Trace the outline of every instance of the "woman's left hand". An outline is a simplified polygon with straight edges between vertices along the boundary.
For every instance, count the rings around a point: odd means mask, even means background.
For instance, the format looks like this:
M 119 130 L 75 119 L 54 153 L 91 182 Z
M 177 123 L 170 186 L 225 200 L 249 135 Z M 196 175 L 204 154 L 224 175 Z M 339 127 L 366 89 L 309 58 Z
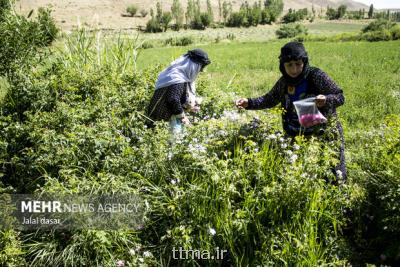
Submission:
M 182 119 L 182 123 L 186 126 L 190 126 L 191 124 L 191 123 L 187 116 L 184 116 Z
M 316 96 L 316 97 L 315 101 L 318 108 L 324 107 L 326 104 L 326 96 L 324 95 L 320 95 Z

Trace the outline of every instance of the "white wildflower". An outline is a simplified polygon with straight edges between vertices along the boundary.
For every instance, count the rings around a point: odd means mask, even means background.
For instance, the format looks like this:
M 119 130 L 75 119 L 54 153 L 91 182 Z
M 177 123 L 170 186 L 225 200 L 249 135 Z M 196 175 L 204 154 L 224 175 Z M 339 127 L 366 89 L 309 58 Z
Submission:
M 290 156 L 294 153 L 290 150 L 285 150 L 285 154 L 288 154 L 286 155 Z
M 293 146 L 294 151 L 295 150 L 299 150 L 300 148 L 300 146 L 296 144 L 294 145 Z
M 136 250 L 132 248 L 129 250 L 129 254 L 132 256 L 134 256 L 136 254 Z
M 228 135 L 226 131 L 224 130 L 220 130 L 217 132 L 217 136 L 218 135 L 223 137 Z
M 213 237 L 216 233 L 216 230 L 213 228 L 209 228 L 209 232 Z
M 282 143 L 284 144 L 281 144 L 281 148 L 286 149 L 287 148 L 287 144 L 286 143 Z
M 152 253 L 148 251 L 145 251 L 143 254 L 143 255 L 145 258 L 152 257 Z
M 223 117 L 224 117 L 232 121 L 237 121 L 239 118 L 239 113 L 235 111 L 229 111 L 225 110 L 223 113 Z
M 270 134 L 267 138 L 267 139 L 271 139 L 272 140 L 277 139 L 277 136 L 274 134 Z
M 291 157 L 289 158 L 289 162 L 292 163 L 294 163 L 298 158 L 299 157 L 295 154 L 291 155 Z
M 171 182 L 171 184 L 175 185 L 177 183 L 176 180 L 172 179 Z
M 341 179 L 343 176 L 343 174 L 341 170 L 336 170 L 337 177 Z
M 284 142 L 284 138 L 282 137 L 280 137 L 279 140 L 279 142 L 283 143 Z
M 193 154 L 200 153 L 206 153 L 207 150 L 206 147 L 200 144 L 194 144 L 196 145 L 189 144 L 188 147 L 189 151 Z
M 173 156 L 173 153 L 172 152 L 168 152 L 167 156 L 168 160 L 171 160 Z
M 116 266 L 120 267 L 125 266 L 125 261 L 121 260 L 119 260 L 116 262 Z

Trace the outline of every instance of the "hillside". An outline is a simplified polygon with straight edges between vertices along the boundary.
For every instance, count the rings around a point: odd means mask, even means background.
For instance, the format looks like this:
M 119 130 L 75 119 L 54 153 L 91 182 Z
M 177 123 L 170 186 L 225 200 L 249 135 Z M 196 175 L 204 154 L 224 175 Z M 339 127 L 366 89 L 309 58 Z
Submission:
M 21 0 L 16 3 L 16 10 L 25 14 L 29 13 L 31 9 L 36 9 L 42 6 L 50 6 L 53 10 L 53 15 L 61 28 L 68 30 L 80 24 L 85 24 L 95 27 L 116 29 L 120 28 L 127 29 L 146 24 L 147 18 L 135 17 L 125 17 L 121 15 L 125 13 L 126 7 L 130 4 L 134 4 L 138 6 L 139 10 L 144 9 L 148 11 L 150 8 L 154 8 L 157 0 L 90 0 L 69 0 L 65 1 L 45 0 Z M 347 5 L 349 9 L 369 8 L 366 5 L 350 0 L 286 0 L 284 2 L 286 10 L 290 8 L 298 9 L 306 7 L 311 8 L 313 4 L 315 9 L 319 12 L 328 6 L 336 7 L 342 4 Z M 232 0 L 234 10 L 237 10 L 242 2 L 241 0 Z M 211 0 L 215 10 L 214 14 L 218 15 L 218 0 Z M 172 2 L 172 1 L 163 1 L 164 10 L 169 10 Z M 184 7 L 187 1 L 181 1 Z M 204 0 L 203 3 L 205 6 L 206 1 Z M 248 1 L 252 3 L 255 1 Z

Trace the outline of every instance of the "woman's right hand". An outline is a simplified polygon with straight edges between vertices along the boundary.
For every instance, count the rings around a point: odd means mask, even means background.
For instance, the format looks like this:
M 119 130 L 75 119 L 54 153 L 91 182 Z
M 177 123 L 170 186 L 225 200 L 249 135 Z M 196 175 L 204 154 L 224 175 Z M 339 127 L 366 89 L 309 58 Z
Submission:
M 191 124 L 191 123 L 187 116 L 184 116 L 184 118 L 183 116 L 181 120 L 182 122 L 185 126 L 190 126 Z
M 235 106 L 240 109 L 244 109 L 248 107 L 248 99 L 246 98 L 242 98 L 235 101 Z

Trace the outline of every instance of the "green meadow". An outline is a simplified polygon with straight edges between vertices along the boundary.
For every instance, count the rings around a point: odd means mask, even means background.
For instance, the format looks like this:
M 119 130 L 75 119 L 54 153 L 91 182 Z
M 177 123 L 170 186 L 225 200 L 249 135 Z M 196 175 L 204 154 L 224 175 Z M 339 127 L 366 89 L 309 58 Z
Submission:
M 306 42 L 305 45 L 308 51 L 311 65 L 320 68 L 329 74 L 344 91 L 346 99 L 345 105 L 339 108 L 341 120 L 352 129 L 363 130 L 379 126 L 388 114 L 400 114 L 400 106 L 398 93 L 400 88 L 399 62 L 400 58 L 399 41 L 374 43 L 364 42 Z M 208 52 L 212 60 L 212 65 L 208 66 L 206 72 L 200 75 L 200 81 L 208 81 L 213 91 L 229 93 L 234 93 L 242 97 L 255 97 L 266 93 L 280 77 L 278 56 L 281 48 L 286 41 L 259 42 L 223 44 L 214 44 L 199 46 Z M 194 47 L 173 47 L 143 50 L 138 59 L 138 68 L 159 64 L 165 68 L 174 59 Z

